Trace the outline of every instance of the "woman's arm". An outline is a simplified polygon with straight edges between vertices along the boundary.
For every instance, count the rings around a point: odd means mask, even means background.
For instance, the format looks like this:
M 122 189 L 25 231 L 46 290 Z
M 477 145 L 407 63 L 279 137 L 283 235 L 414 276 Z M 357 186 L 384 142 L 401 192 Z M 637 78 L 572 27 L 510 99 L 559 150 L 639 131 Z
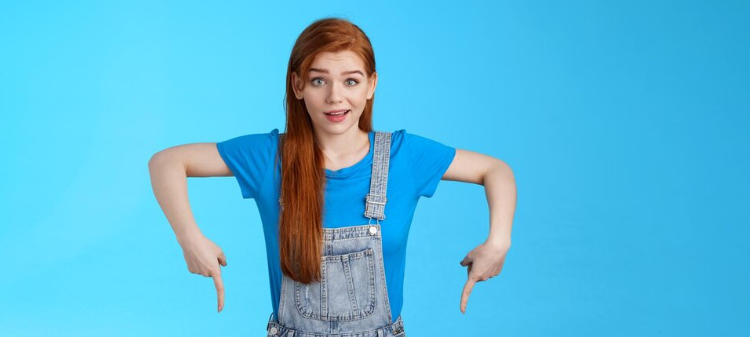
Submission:
M 457 149 L 456 154 L 453 161 L 442 178 L 444 180 L 460 181 L 484 185 L 490 212 L 490 232 L 486 241 L 469 252 L 460 263 L 463 266 L 467 266 L 468 280 L 464 287 L 461 298 L 460 310 L 464 313 L 468 299 L 475 282 L 484 281 L 499 274 L 502 269 L 507 252 L 511 244 L 511 232 L 516 203 L 516 192 L 515 179 L 511 168 L 504 162 L 498 159 L 475 152 Z
M 232 176 L 231 172 L 219 155 L 215 143 L 196 143 L 176 146 L 161 151 L 153 155 L 148 164 L 152 186 L 155 196 L 174 232 L 178 241 L 182 245 L 185 241 L 202 234 L 196 224 L 189 204 L 187 188 L 187 177 Z
M 204 177 L 209 176 L 231 176 L 232 173 L 218 153 L 215 143 L 198 143 L 177 146 L 159 152 L 152 156 L 148 164 L 152 186 L 155 196 L 174 232 L 181 247 L 190 272 L 214 278 L 214 282 L 217 290 L 219 312 L 223 309 L 224 299 L 224 290 L 220 265 L 227 266 L 226 258 L 221 249 L 202 234 L 196 223 L 189 205 L 187 186 L 187 177 L 192 176 Z
M 484 185 L 490 212 L 490 231 L 487 242 L 497 245 L 510 245 L 510 239 L 513 219 L 516 203 L 516 192 L 515 179 L 511 168 L 502 160 L 475 152 L 457 149 L 456 154 L 451 164 L 441 180 L 459 181 Z

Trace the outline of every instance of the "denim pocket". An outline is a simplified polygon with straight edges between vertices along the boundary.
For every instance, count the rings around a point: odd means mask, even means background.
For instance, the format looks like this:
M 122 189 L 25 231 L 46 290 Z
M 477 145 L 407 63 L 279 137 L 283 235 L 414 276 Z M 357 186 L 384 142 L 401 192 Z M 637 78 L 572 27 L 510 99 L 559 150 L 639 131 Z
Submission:
M 342 321 L 363 319 L 374 312 L 376 300 L 375 293 L 375 268 L 374 253 L 372 247 L 364 250 L 340 255 L 331 255 L 323 256 L 321 260 L 321 282 L 316 282 L 305 284 L 295 281 L 295 301 L 298 312 L 304 317 L 328 321 Z

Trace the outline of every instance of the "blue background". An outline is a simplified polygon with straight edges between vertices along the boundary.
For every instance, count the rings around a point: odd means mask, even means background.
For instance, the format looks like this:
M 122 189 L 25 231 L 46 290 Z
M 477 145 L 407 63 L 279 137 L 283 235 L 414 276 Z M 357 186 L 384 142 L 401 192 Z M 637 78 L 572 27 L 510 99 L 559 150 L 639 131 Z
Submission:
M 222 270 L 226 291 L 225 311 L 216 313 L 216 293 L 211 278 L 189 273 L 178 243 L 151 190 L 147 161 L 155 152 L 179 144 L 217 141 L 283 127 L 284 78 L 289 54 L 297 36 L 310 22 L 325 16 L 343 16 L 363 28 L 374 44 L 379 80 L 375 103 L 375 129 L 405 129 L 451 146 L 501 158 L 514 169 L 519 195 L 511 246 L 502 274 L 475 286 L 465 316 L 458 309 L 467 270 L 458 263 L 488 235 L 488 208 L 482 185 L 442 181 L 433 199 L 422 199 L 412 226 L 407 258 L 403 316 L 408 337 L 480 334 L 498 336 L 737 336 L 750 334 L 749 158 L 750 128 L 749 61 L 750 4 L 740 1 L 580 1 L 355 3 L 323 1 L 294 3 L 107 1 L 5 1 L 0 2 L 0 81 L 2 220 L 0 227 L 0 336 L 262 336 L 271 310 L 262 228 L 254 201 L 241 199 L 235 178 L 188 179 L 190 203 L 200 229 L 223 249 L 230 265 Z

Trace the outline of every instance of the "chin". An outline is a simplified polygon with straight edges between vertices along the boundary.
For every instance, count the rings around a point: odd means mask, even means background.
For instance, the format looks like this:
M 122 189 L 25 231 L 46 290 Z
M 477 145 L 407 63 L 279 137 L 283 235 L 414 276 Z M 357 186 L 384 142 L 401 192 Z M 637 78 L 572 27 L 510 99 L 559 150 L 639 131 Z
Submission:
M 350 124 L 343 124 L 339 123 L 335 124 L 331 124 L 327 121 L 323 121 L 324 125 L 320 126 L 320 130 L 327 133 L 332 134 L 342 134 L 353 127 L 356 128 L 358 127 L 358 120 Z

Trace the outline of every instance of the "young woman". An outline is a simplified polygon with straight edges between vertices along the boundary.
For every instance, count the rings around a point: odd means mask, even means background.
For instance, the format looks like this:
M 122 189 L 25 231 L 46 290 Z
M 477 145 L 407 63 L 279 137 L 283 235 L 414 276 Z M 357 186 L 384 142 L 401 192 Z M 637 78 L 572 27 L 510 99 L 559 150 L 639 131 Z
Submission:
M 264 227 L 273 310 L 266 327 L 270 336 L 306 336 L 336 334 L 380 337 L 405 335 L 401 316 L 406 244 L 411 222 L 419 197 L 432 197 L 440 179 L 484 184 L 490 209 L 491 226 L 488 239 L 466 255 L 460 264 L 467 267 L 468 278 L 461 296 L 460 308 L 463 313 L 474 284 L 500 274 L 511 240 L 511 230 L 516 198 L 514 178 L 511 169 L 500 160 L 474 152 L 456 149 L 400 129 L 393 132 L 374 131 L 372 127 L 374 93 L 377 85 L 374 53 L 368 38 L 357 26 L 344 19 L 326 18 L 314 22 L 303 31 L 294 45 L 288 65 L 285 133 L 274 129 L 268 133 L 250 134 L 215 143 L 186 144 L 161 151 L 153 156 L 149 163 L 154 192 L 180 243 L 190 272 L 213 278 L 217 292 L 219 313 L 224 306 L 224 290 L 220 266 L 227 266 L 226 257 L 218 246 L 201 234 L 191 214 L 187 196 L 186 177 L 236 176 L 243 197 L 256 199 Z

